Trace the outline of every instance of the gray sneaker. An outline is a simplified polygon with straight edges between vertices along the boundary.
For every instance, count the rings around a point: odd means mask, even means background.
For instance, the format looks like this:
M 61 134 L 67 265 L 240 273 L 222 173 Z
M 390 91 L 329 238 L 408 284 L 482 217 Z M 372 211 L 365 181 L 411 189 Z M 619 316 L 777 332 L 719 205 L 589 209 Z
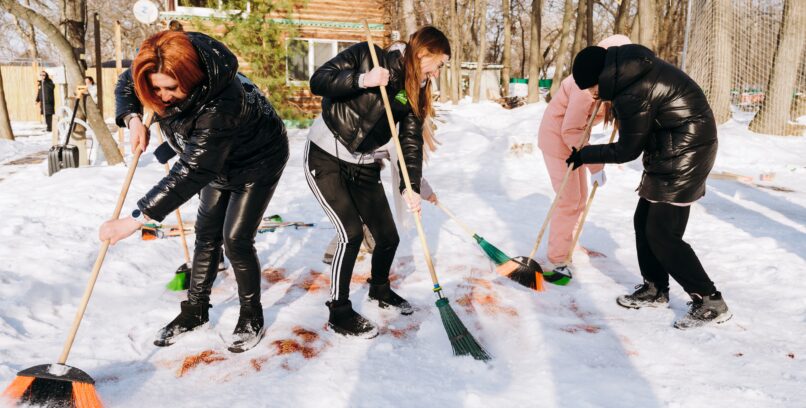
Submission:
M 617 299 L 617 303 L 621 306 L 626 308 L 637 309 L 644 307 L 660 307 L 668 305 L 669 299 L 669 292 L 668 288 L 664 289 L 660 289 L 652 282 L 646 281 L 642 284 L 634 286 L 636 290 L 631 294 L 619 296 Z
M 674 327 L 678 329 L 687 329 L 699 327 L 712 323 L 720 324 L 732 318 L 732 314 L 723 299 L 720 292 L 718 291 L 711 295 L 704 296 L 694 293 L 690 294 L 692 301 L 688 302 L 690 308 L 686 315 L 674 322 Z

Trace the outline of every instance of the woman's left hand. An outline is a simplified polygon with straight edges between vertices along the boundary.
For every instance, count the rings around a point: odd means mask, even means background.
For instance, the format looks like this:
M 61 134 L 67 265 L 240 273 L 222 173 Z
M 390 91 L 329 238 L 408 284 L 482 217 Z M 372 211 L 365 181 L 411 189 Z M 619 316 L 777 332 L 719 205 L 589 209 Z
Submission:
M 410 212 L 420 213 L 421 209 L 421 198 L 419 194 L 412 191 L 410 195 L 408 190 L 406 190 L 402 193 L 405 201 L 408 206 Z
M 108 220 L 101 225 L 99 229 L 99 239 L 102 241 L 110 240 L 110 243 L 113 245 L 117 242 L 128 237 L 141 228 L 143 224 L 135 220 L 131 217 L 114 220 Z
M 438 199 L 436 193 L 434 193 L 432 192 L 430 196 L 426 197 L 425 196 L 425 200 L 435 205 L 438 203 Z

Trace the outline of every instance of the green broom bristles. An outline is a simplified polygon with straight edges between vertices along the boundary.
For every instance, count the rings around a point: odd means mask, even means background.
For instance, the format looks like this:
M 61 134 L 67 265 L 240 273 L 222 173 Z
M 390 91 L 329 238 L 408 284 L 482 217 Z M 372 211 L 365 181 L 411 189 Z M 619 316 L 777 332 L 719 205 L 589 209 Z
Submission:
M 477 242 L 482 249 L 489 258 L 498 265 L 505 263 L 511 259 L 510 257 L 505 254 L 500 250 L 496 247 L 477 234 L 474 234 L 473 237 Z
M 180 291 L 188 289 L 187 281 L 188 281 L 187 273 L 183 272 L 179 272 L 174 275 L 172 280 L 167 283 L 166 288 L 172 291 Z
M 468 331 L 457 315 L 451 307 L 447 298 L 441 298 L 436 301 L 436 306 L 438 307 L 442 321 L 448 335 L 454 354 L 458 356 L 463 355 L 471 355 L 474 359 L 484 361 L 491 359 L 491 357 L 473 337 Z

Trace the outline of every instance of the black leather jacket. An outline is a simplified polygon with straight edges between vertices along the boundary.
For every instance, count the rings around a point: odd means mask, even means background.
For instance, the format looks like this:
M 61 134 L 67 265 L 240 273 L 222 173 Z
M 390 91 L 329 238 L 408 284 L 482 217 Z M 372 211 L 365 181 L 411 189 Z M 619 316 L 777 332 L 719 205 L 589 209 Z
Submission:
M 317 69 L 310 80 L 311 92 L 322 97 L 322 116 L 325 123 L 338 140 L 351 152 L 369 153 L 387 143 L 392 138 L 379 87 L 362 89 L 358 85 L 359 74 L 370 72 L 373 66 L 367 42 L 363 42 L 351 46 Z M 406 166 L 412 182 L 412 189 L 419 193 L 422 174 L 423 146 L 422 128 L 423 122 L 414 115 L 410 105 L 411 101 L 403 103 L 396 96 L 404 88 L 405 72 L 401 51 L 387 52 L 375 46 L 380 65 L 390 71 L 390 79 L 386 88 L 392 106 L 394 121 L 399 124 L 399 136 Z M 401 190 L 404 188 L 401 176 Z
M 159 221 L 210 183 L 219 188 L 231 188 L 272 176 L 283 170 L 288 157 L 288 141 L 284 124 L 271 105 L 252 82 L 237 72 L 238 64 L 236 57 L 221 43 L 204 34 L 188 33 L 190 40 L 197 52 L 207 78 L 195 89 L 190 92 L 187 99 L 167 108 L 165 114 L 155 117 L 168 143 L 180 156 L 169 173 L 138 202 L 138 207 L 149 217 Z M 142 113 L 142 105 L 135 95 L 131 74 L 128 70 L 120 76 L 116 88 L 116 123 L 123 127 L 123 118 L 131 112 Z
M 618 143 L 588 146 L 579 151 L 583 163 L 620 163 L 634 160 L 643 152 L 644 173 L 638 190 L 641 197 L 654 201 L 678 203 L 694 202 L 705 194 L 706 179 L 714 164 L 718 145 L 716 124 L 711 109 L 701 88 L 684 72 L 656 57 L 653 52 L 644 46 L 635 44 L 608 48 L 604 69 L 599 79 L 599 94 L 601 99 L 613 102 L 613 109 L 620 126 Z

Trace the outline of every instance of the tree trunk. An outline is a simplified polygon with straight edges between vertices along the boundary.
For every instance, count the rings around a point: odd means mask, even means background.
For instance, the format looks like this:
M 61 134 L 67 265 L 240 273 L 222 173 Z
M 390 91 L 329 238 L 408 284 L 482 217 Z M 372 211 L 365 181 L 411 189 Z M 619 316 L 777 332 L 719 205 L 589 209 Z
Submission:
M 542 58 L 540 42 L 541 38 L 541 30 L 542 4 L 543 0 L 532 0 L 531 17 L 530 47 L 529 64 L 528 96 L 527 101 L 529 103 L 539 102 L 540 98 L 539 89 L 539 80 L 540 78 L 539 71 L 542 65 Z
M 57 27 L 44 17 L 33 10 L 23 6 L 13 0 L 0 0 L 0 5 L 16 16 L 26 21 L 44 34 L 51 42 L 58 51 L 66 67 L 68 83 L 78 84 L 83 83 L 84 74 L 74 53 L 73 48 Z M 92 128 L 107 160 L 110 165 L 121 163 L 123 160 L 115 142 L 110 133 L 99 110 L 91 98 L 87 98 L 87 104 L 89 116 L 89 124 Z
M 627 34 L 628 30 L 629 17 L 630 7 L 631 0 L 621 0 L 621 3 L 619 4 L 618 13 L 615 22 L 615 29 L 614 27 L 615 34 Z
M 7 140 L 14 140 L 14 136 L 12 130 L 10 122 L 4 90 L 4 85 L 2 75 L 0 75 L 0 139 Z
M 559 50 L 555 59 L 555 69 L 550 92 L 549 97 L 553 97 L 554 94 L 559 87 L 561 81 L 565 76 L 568 53 L 568 36 L 570 28 L 573 10 L 573 0 L 565 0 L 564 8 L 563 21 L 561 29 Z
M 732 82 L 732 48 L 724 44 L 731 44 L 732 19 L 732 2 L 712 2 L 705 7 L 711 7 L 714 18 L 712 23 L 713 37 L 712 49 L 713 59 L 711 66 L 711 79 L 707 95 L 717 124 L 723 123 L 731 118 L 730 103 L 730 94 Z
M 481 93 L 483 72 L 483 66 L 485 58 L 487 42 L 486 37 L 486 28 L 487 0 L 478 0 L 477 5 L 478 8 L 477 13 L 479 15 L 480 29 L 479 35 L 480 37 L 480 43 L 478 52 L 477 65 L 475 75 L 472 101 L 475 103 L 479 102 Z
M 64 0 L 63 7 L 63 19 L 65 26 L 65 36 L 68 42 L 72 45 L 74 58 L 78 61 L 82 75 L 80 81 L 75 82 L 68 75 L 67 82 L 67 96 L 74 92 L 77 86 L 84 85 L 84 75 L 87 65 L 85 60 L 81 57 L 85 52 L 85 48 L 84 44 L 86 35 L 85 6 L 86 8 L 85 0 Z M 74 129 L 71 138 L 71 142 L 78 147 L 79 157 L 79 165 L 84 166 L 89 164 L 87 146 L 86 129 L 82 126 L 77 125 Z M 76 115 L 76 119 L 81 120 L 86 120 L 85 104 L 79 104 L 79 110 Z
M 451 61 L 451 100 L 454 105 L 458 104 L 460 99 L 461 75 L 461 53 L 462 43 L 459 34 L 459 24 L 457 16 L 457 0 L 451 0 L 450 7 L 450 24 L 452 56 Z
M 778 38 L 778 44 L 773 61 L 772 72 L 766 90 L 765 100 L 759 111 L 749 125 L 750 130 L 760 133 L 784 135 L 789 134 L 800 134 L 796 129 L 788 129 L 792 102 L 796 84 L 799 65 L 799 58 L 802 54 L 806 40 L 801 29 L 806 26 L 806 3 L 801 0 L 787 0 L 784 4 L 783 21 Z
M 503 18 L 504 40 L 502 76 L 503 86 L 502 95 L 509 96 L 509 83 L 511 75 L 511 42 L 512 38 L 511 27 L 512 24 L 511 19 L 511 5 L 510 0 L 502 0 Z
M 405 30 L 406 32 L 404 37 L 401 37 L 405 40 L 408 41 L 409 36 L 414 33 L 417 29 L 417 25 L 415 12 L 414 7 L 414 0 L 402 0 L 403 15 L 404 19 Z
M 584 16 L 586 16 L 586 0 L 578 0 L 578 1 L 575 32 L 574 37 L 574 41 L 572 51 L 572 58 L 578 54 L 581 49 L 584 48 L 583 35 L 585 31 L 585 20 Z
M 593 0 L 587 0 L 586 9 L 586 23 L 587 33 L 586 38 L 587 46 L 594 45 L 593 26 Z
M 639 0 L 639 32 L 638 43 L 643 45 L 656 52 L 655 30 L 656 18 L 656 10 L 654 0 Z

